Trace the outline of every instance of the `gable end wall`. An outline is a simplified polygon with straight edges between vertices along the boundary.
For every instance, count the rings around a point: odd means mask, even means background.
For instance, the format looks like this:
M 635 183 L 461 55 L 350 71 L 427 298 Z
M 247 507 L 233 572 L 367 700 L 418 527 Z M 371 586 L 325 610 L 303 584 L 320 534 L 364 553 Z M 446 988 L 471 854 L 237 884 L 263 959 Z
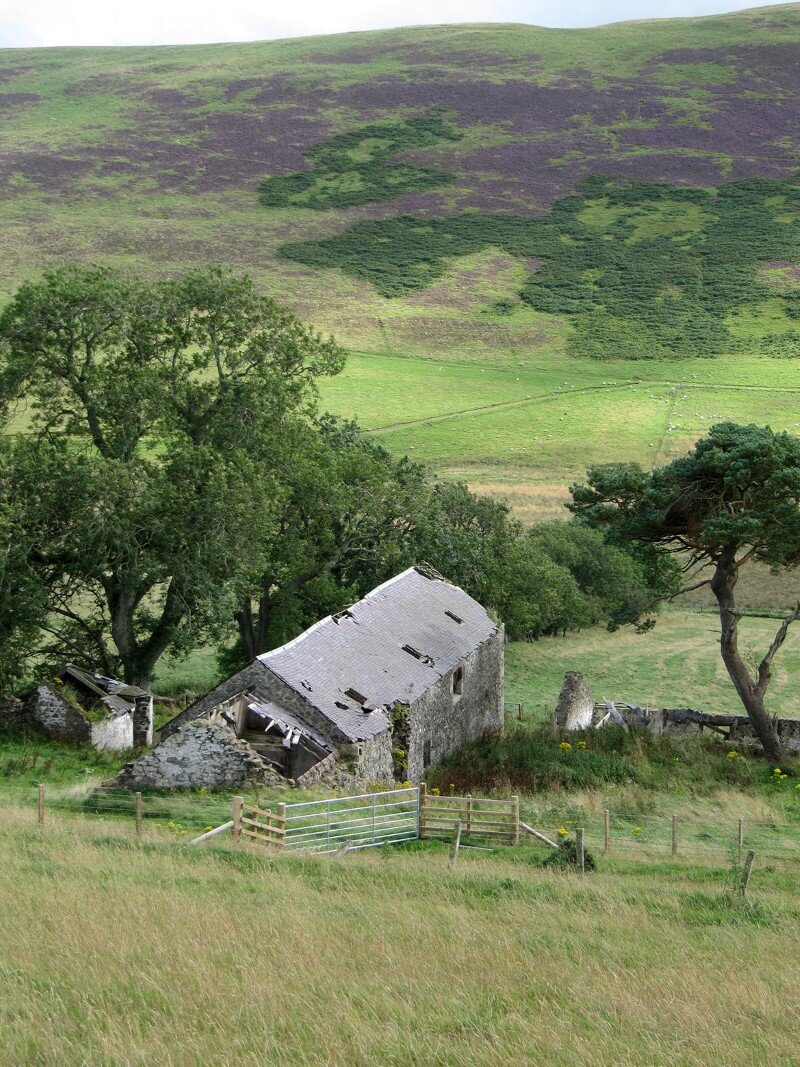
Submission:
M 424 780 L 426 770 L 439 764 L 463 746 L 489 732 L 502 732 L 504 723 L 504 633 L 502 627 L 463 661 L 465 672 L 462 697 L 455 703 L 452 694 L 453 672 L 448 673 L 412 704 L 410 711 L 410 740 L 408 754 L 408 779 L 415 782 Z M 430 762 L 427 769 L 424 765 L 425 741 L 430 741 Z

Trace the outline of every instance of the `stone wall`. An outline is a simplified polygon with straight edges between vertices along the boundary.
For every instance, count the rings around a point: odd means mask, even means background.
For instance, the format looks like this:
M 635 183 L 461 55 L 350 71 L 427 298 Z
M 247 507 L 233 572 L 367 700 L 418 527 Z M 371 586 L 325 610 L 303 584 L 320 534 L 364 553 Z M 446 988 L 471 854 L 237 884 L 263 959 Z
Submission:
M 58 691 L 55 687 L 48 684 L 41 684 L 26 698 L 24 705 L 26 713 L 47 736 L 58 740 L 77 741 L 91 743 L 92 724 L 69 703 Z
M 360 783 L 392 783 L 393 777 L 392 742 L 391 731 L 387 729 L 369 740 L 357 743 L 357 748 L 360 750 L 353 764 L 353 777 Z
M 247 788 L 260 784 L 285 785 L 285 780 L 278 775 L 243 741 L 239 740 L 231 730 L 221 725 L 208 726 L 204 724 L 184 723 L 152 750 L 127 765 L 105 785 L 135 790 L 187 788 L 230 789 Z
M 457 699 L 453 693 L 453 672 L 448 673 L 417 700 L 410 708 L 410 733 L 407 776 L 410 781 L 417 782 L 423 779 L 427 768 L 436 766 L 464 745 L 490 732 L 501 732 L 504 724 L 504 633 L 501 629 L 476 649 L 462 664 L 465 670 L 462 695 Z M 426 767 L 426 748 L 430 749 Z
M 56 687 L 49 684 L 41 684 L 27 697 L 23 706 L 27 720 L 34 723 L 46 736 L 58 740 L 88 743 L 98 749 L 113 751 L 124 751 L 133 747 L 133 724 L 131 714 L 112 715 L 97 721 L 88 719 L 70 703 Z
M 613 706 L 627 725 L 643 727 L 658 735 L 667 735 L 683 739 L 704 734 L 758 751 L 762 749 L 748 716 L 703 712 L 686 708 L 645 708 L 617 701 Z M 775 722 L 779 738 L 787 754 L 795 756 L 800 755 L 800 719 L 777 718 Z M 597 724 L 609 710 L 605 703 L 594 705 L 593 723 Z M 565 725 L 564 715 L 557 713 L 555 717 L 555 727 L 562 730 Z

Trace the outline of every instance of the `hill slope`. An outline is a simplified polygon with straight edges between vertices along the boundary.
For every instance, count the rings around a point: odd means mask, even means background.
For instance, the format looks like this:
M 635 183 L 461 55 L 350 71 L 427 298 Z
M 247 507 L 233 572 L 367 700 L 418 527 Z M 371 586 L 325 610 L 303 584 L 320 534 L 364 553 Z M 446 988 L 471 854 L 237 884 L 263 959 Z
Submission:
M 0 53 L 0 218 L 6 251 L 0 266 L 0 293 L 7 293 L 31 272 L 62 260 L 99 258 L 161 272 L 208 259 L 251 270 L 301 313 L 355 347 L 401 354 L 567 352 L 574 357 L 779 352 L 798 350 L 798 150 L 800 6 L 793 4 L 719 17 L 630 23 L 570 32 L 511 25 L 433 27 L 242 45 L 109 49 L 12 50 Z

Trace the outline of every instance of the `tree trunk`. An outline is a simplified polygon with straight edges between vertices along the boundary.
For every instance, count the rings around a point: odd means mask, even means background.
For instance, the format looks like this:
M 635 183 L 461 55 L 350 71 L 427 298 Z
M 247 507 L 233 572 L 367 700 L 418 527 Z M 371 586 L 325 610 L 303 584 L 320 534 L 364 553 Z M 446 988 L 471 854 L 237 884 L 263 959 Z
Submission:
M 268 635 L 273 605 L 272 596 L 274 583 L 271 578 L 265 577 L 261 583 L 261 591 L 258 601 L 257 616 L 253 612 L 252 602 L 249 597 L 242 601 L 239 609 L 234 615 L 241 639 L 246 662 L 250 662 L 258 656 L 268 651 Z
M 780 759 L 782 752 L 781 743 L 773 722 L 764 705 L 763 692 L 757 681 L 752 678 L 738 650 L 738 625 L 739 617 L 735 605 L 734 590 L 738 575 L 734 552 L 724 551 L 717 563 L 711 586 L 718 604 L 721 627 L 720 646 L 723 661 L 766 755 L 773 760 Z
M 122 661 L 124 682 L 129 685 L 135 685 L 149 691 L 156 664 L 174 637 L 186 610 L 174 579 L 169 582 L 161 614 L 145 642 L 139 642 L 136 633 L 135 612 L 143 597 L 140 591 L 113 588 L 110 582 L 105 585 L 111 619 L 111 635 Z

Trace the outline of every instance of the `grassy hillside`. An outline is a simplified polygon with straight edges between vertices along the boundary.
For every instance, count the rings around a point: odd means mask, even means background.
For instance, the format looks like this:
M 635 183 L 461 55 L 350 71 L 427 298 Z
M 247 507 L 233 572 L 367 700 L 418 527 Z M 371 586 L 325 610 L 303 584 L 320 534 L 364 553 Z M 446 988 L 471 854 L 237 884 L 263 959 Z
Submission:
M 797 429 L 800 350 L 800 156 L 796 136 L 800 5 L 789 4 L 712 18 L 639 22 L 572 31 L 501 25 L 429 27 L 255 44 L 156 48 L 12 50 L 0 52 L 0 300 L 26 277 L 66 260 L 97 260 L 160 275 L 212 260 L 252 272 L 271 294 L 357 351 L 344 374 L 325 389 L 326 406 L 359 419 L 386 443 L 482 490 L 506 493 L 524 518 L 560 515 L 567 485 L 591 463 L 622 456 L 656 464 L 682 451 L 711 422 L 724 416 Z
M 650 466 L 676 457 L 717 420 L 768 423 L 776 430 L 800 431 L 800 384 L 797 361 L 742 356 L 727 360 L 580 361 L 520 353 L 490 362 L 480 357 L 441 356 L 435 360 L 358 354 L 351 355 L 345 374 L 325 384 L 324 404 L 362 422 L 389 448 L 428 462 L 443 476 L 465 479 L 477 490 L 504 493 L 523 519 L 563 518 L 568 483 L 583 478 L 587 465 L 624 458 Z
M 769 352 L 798 347 L 788 295 L 797 288 L 797 66 L 800 8 L 792 4 L 719 17 L 630 23 L 572 31 L 507 25 L 433 27 L 242 45 L 111 49 L 8 50 L 0 54 L 0 223 L 5 238 L 0 293 L 48 263 L 95 258 L 161 273 L 208 259 L 250 270 L 278 297 L 355 348 L 403 354 L 477 350 L 491 359 L 517 351 L 595 355 L 623 342 L 627 355 L 744 349 Z M 640 293 L 655 294 L 646 316 Z
M 596 628 L 562 638 L 546 637 L 532 643 L 514 643 L 508 646 L 506 666 L 506 700 L 523 703 L 528 722 L 546 722 L 554 709 L 566 670 L 579 670 L 584 675 L 595 700 L 622 700 L 653 707 L 694 707 L 704 711 L 739 714 L 745 713 L 719 656 L 719 622 L 714 615 L 671 610 L 661 616 L 655 629 L 641 636 L 629 627 L 612 634 Z M 800 635 L 791 633 L 777 663 L 767 702 L 771 714 L 800 718 L 800 694 L 795 683 L 800 669 Z M 741 646 L 744 656 L 753 667 L 768 646 L 778 624 L 774 619 L 748 618 L 742 622 Z

